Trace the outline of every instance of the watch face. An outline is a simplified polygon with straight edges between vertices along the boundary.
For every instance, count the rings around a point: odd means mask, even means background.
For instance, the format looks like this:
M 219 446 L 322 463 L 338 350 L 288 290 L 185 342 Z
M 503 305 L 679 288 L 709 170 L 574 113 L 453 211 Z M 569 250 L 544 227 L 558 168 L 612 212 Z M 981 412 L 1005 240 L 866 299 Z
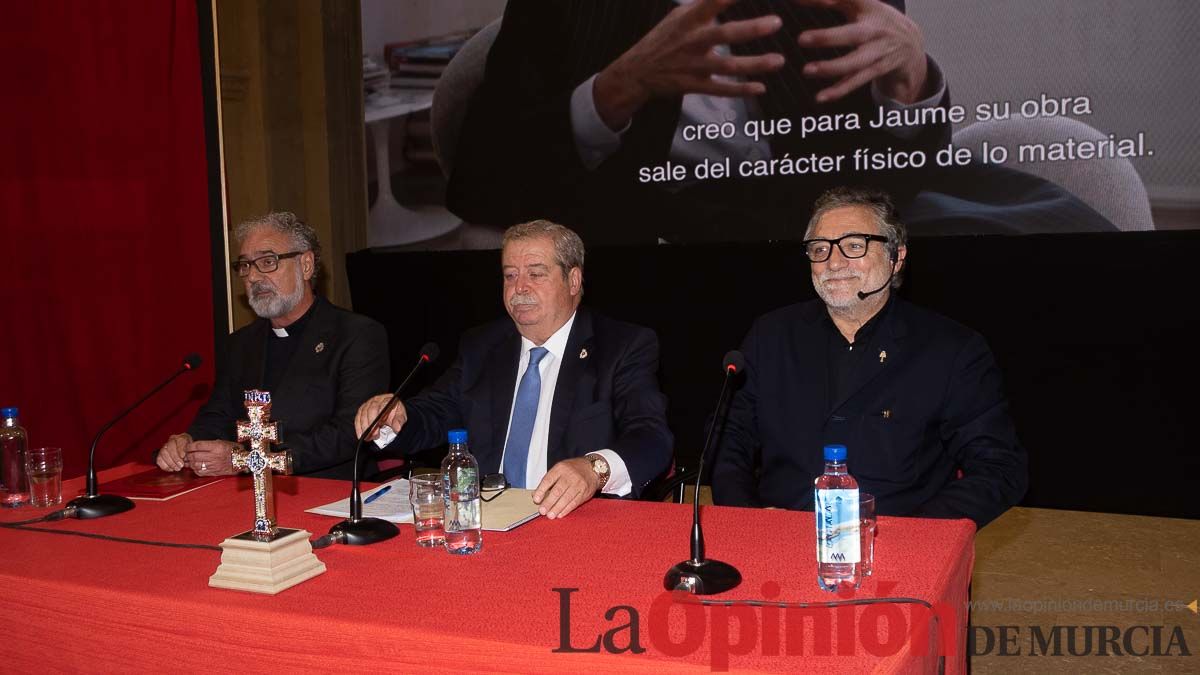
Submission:
M 602 458 L 595 458 L 592 463 L 593 469 L 599 474 L 603 475 L 609 473 L 609 466 L 606 460 Z

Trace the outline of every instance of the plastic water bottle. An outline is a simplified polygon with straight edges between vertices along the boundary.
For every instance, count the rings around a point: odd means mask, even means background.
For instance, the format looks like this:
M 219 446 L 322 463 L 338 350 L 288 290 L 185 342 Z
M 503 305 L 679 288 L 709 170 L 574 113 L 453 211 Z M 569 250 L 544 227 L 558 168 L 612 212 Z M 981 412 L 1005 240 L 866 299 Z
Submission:
M 818 582 L 821 588 L 828 591 L 835 591 L 841 588 L 857 588 L 860 582 L 857 564 L 860 560 L 859 493 L 857 482 L 847 473 L 846 464 L 847 451 L 845 445 L 825 445 L 824 450 L 825 472 L 814 481 L 817 544 Z
M 442 464 L 443 491 L 445 508 L 444 527 L 444 547 L 452 554 L 465 555 L 477 553 L 482 549 L 480 485 L 478 462 L 469 451 L 466 429 L 455 429 L 448 432 L 449 452 Z
M 0 482 L 3 486 L 0 496 L 0 503 L 5 507 L 13 508 L 27 505 L 31 499 L 25 464 L 28 443 L 26 430 L 19 424 L 19 411 L 17 407 L 5 407 L 0 410 L 0 425 Z

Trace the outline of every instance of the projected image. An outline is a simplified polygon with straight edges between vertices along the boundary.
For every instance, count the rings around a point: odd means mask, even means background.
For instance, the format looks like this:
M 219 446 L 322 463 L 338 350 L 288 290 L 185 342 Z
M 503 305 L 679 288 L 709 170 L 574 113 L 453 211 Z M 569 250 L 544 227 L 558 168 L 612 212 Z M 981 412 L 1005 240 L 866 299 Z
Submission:
M 914 234 L 1101 232 L 1200 227 L 1196 121 L 1188 109 L 1196 57 L 1183 48 L 1200 14 L 1191 4 L 1165 2 L 1110 8 L 1101 22 L 1092 3 L 1070 0 L 980 6 L 937 0 L 905 3 L 874 0 L 567 0 L 551 3 L 510 0 L 488 53 L 480 85 L 466 101 L 450 171 L 446 206 L 467 223 L 491 228 L 544 216 L 567 223 L 593 243 L 754 241 L 798 238 L 815 196 L 837 184 L 871 185 L 892 192 Z

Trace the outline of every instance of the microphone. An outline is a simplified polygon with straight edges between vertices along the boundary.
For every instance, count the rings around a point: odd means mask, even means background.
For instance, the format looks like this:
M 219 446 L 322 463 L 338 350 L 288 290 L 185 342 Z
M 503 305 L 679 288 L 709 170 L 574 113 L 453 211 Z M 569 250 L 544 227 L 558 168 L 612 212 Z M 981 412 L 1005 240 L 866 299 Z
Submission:
M 419 370 L 436 359 L 441 351 L 436 343 L 429 342 L 422 347 L 416 364 L 392 395 L 389 401 L 358 438 L 354 458 L 352 487 L 350 501 L 350 517 L 334 525 L 326 536 L 330 539 L 330 543 L 337 542 L 353 545 L 366 545 L 389 539 L 397 535 L 400 530 L 392 523 L 379 518 L 363 518 L 360 482 L 360 468 L 359 455 L 366 438 L 388 414 L 399 400 L 400 394 Z
M 707 595 L 727 591 L 739 585 L 742 579 L 737 569 L 726 563 L 705 558 L 704 539 L 700 523 L 698 498 L 705 454 L 711 445 L 717 424 L 729 411 L 722 412 L 728 393 L 730 383 L 736 374 L 744 368 L 744 356 L 740 351 L 732 350 L 725 355 L 723 363 L 724 379 L 717 405 L 700 457 L 693 499 L 693 523 L 691 533 L 691 558 L 674 565 L 667 573 L 664 579 L 664 586 L 667 591 L 679 590 L 698 595 Z
M 870 296 L 881 292 L 890 286 L 895 274 L 896 266 L 896 259 L 893 255 L 891 270 L 885 284 L 874 290 L 868 292 L 858 291 L 857 295 L 860 300 L 863 300 Z
M 153 395 L 165 387 L 180 375 L 196 368 L 203 362 L 198 354 L 192 353 L 185 357 L 180 368 L 172 374 L 168 378 L 123 411 L 101 428 L 94 438 L 90 449 L 86 485 L 86 495 L 78 497 L 67 504 L 65 510 L 70 518 L 89 519 L 103 517 L 126 511 L 134 508 L 134 503 L 125 497 L 98 494 L 94 457 L 97 445 L 102 435 L 119 421 Z

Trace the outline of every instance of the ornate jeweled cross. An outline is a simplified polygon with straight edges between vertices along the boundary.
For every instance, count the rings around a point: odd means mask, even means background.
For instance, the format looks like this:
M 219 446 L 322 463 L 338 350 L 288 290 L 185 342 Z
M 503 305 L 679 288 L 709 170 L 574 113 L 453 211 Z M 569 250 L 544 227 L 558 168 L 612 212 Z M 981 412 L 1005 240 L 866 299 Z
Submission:
M 254 481 L 255 517 L 252 534 L 256 540 L 270 541 L 277 533 L 272 482 L 272 470 L 289 475 L 292 471 L 291 455 L 287 452 L 270 453 L 270 443 L 279 441 L 278 423 L 269 421 L 271 402 L 269 391 L 246 390 L 244 404 L 247 409 L 249 420 L 237 422 L 237 439 L 240 444 L 249 441 L 250 451 L 232 451 L 232 465 L 235 470 L 252 472 Z

